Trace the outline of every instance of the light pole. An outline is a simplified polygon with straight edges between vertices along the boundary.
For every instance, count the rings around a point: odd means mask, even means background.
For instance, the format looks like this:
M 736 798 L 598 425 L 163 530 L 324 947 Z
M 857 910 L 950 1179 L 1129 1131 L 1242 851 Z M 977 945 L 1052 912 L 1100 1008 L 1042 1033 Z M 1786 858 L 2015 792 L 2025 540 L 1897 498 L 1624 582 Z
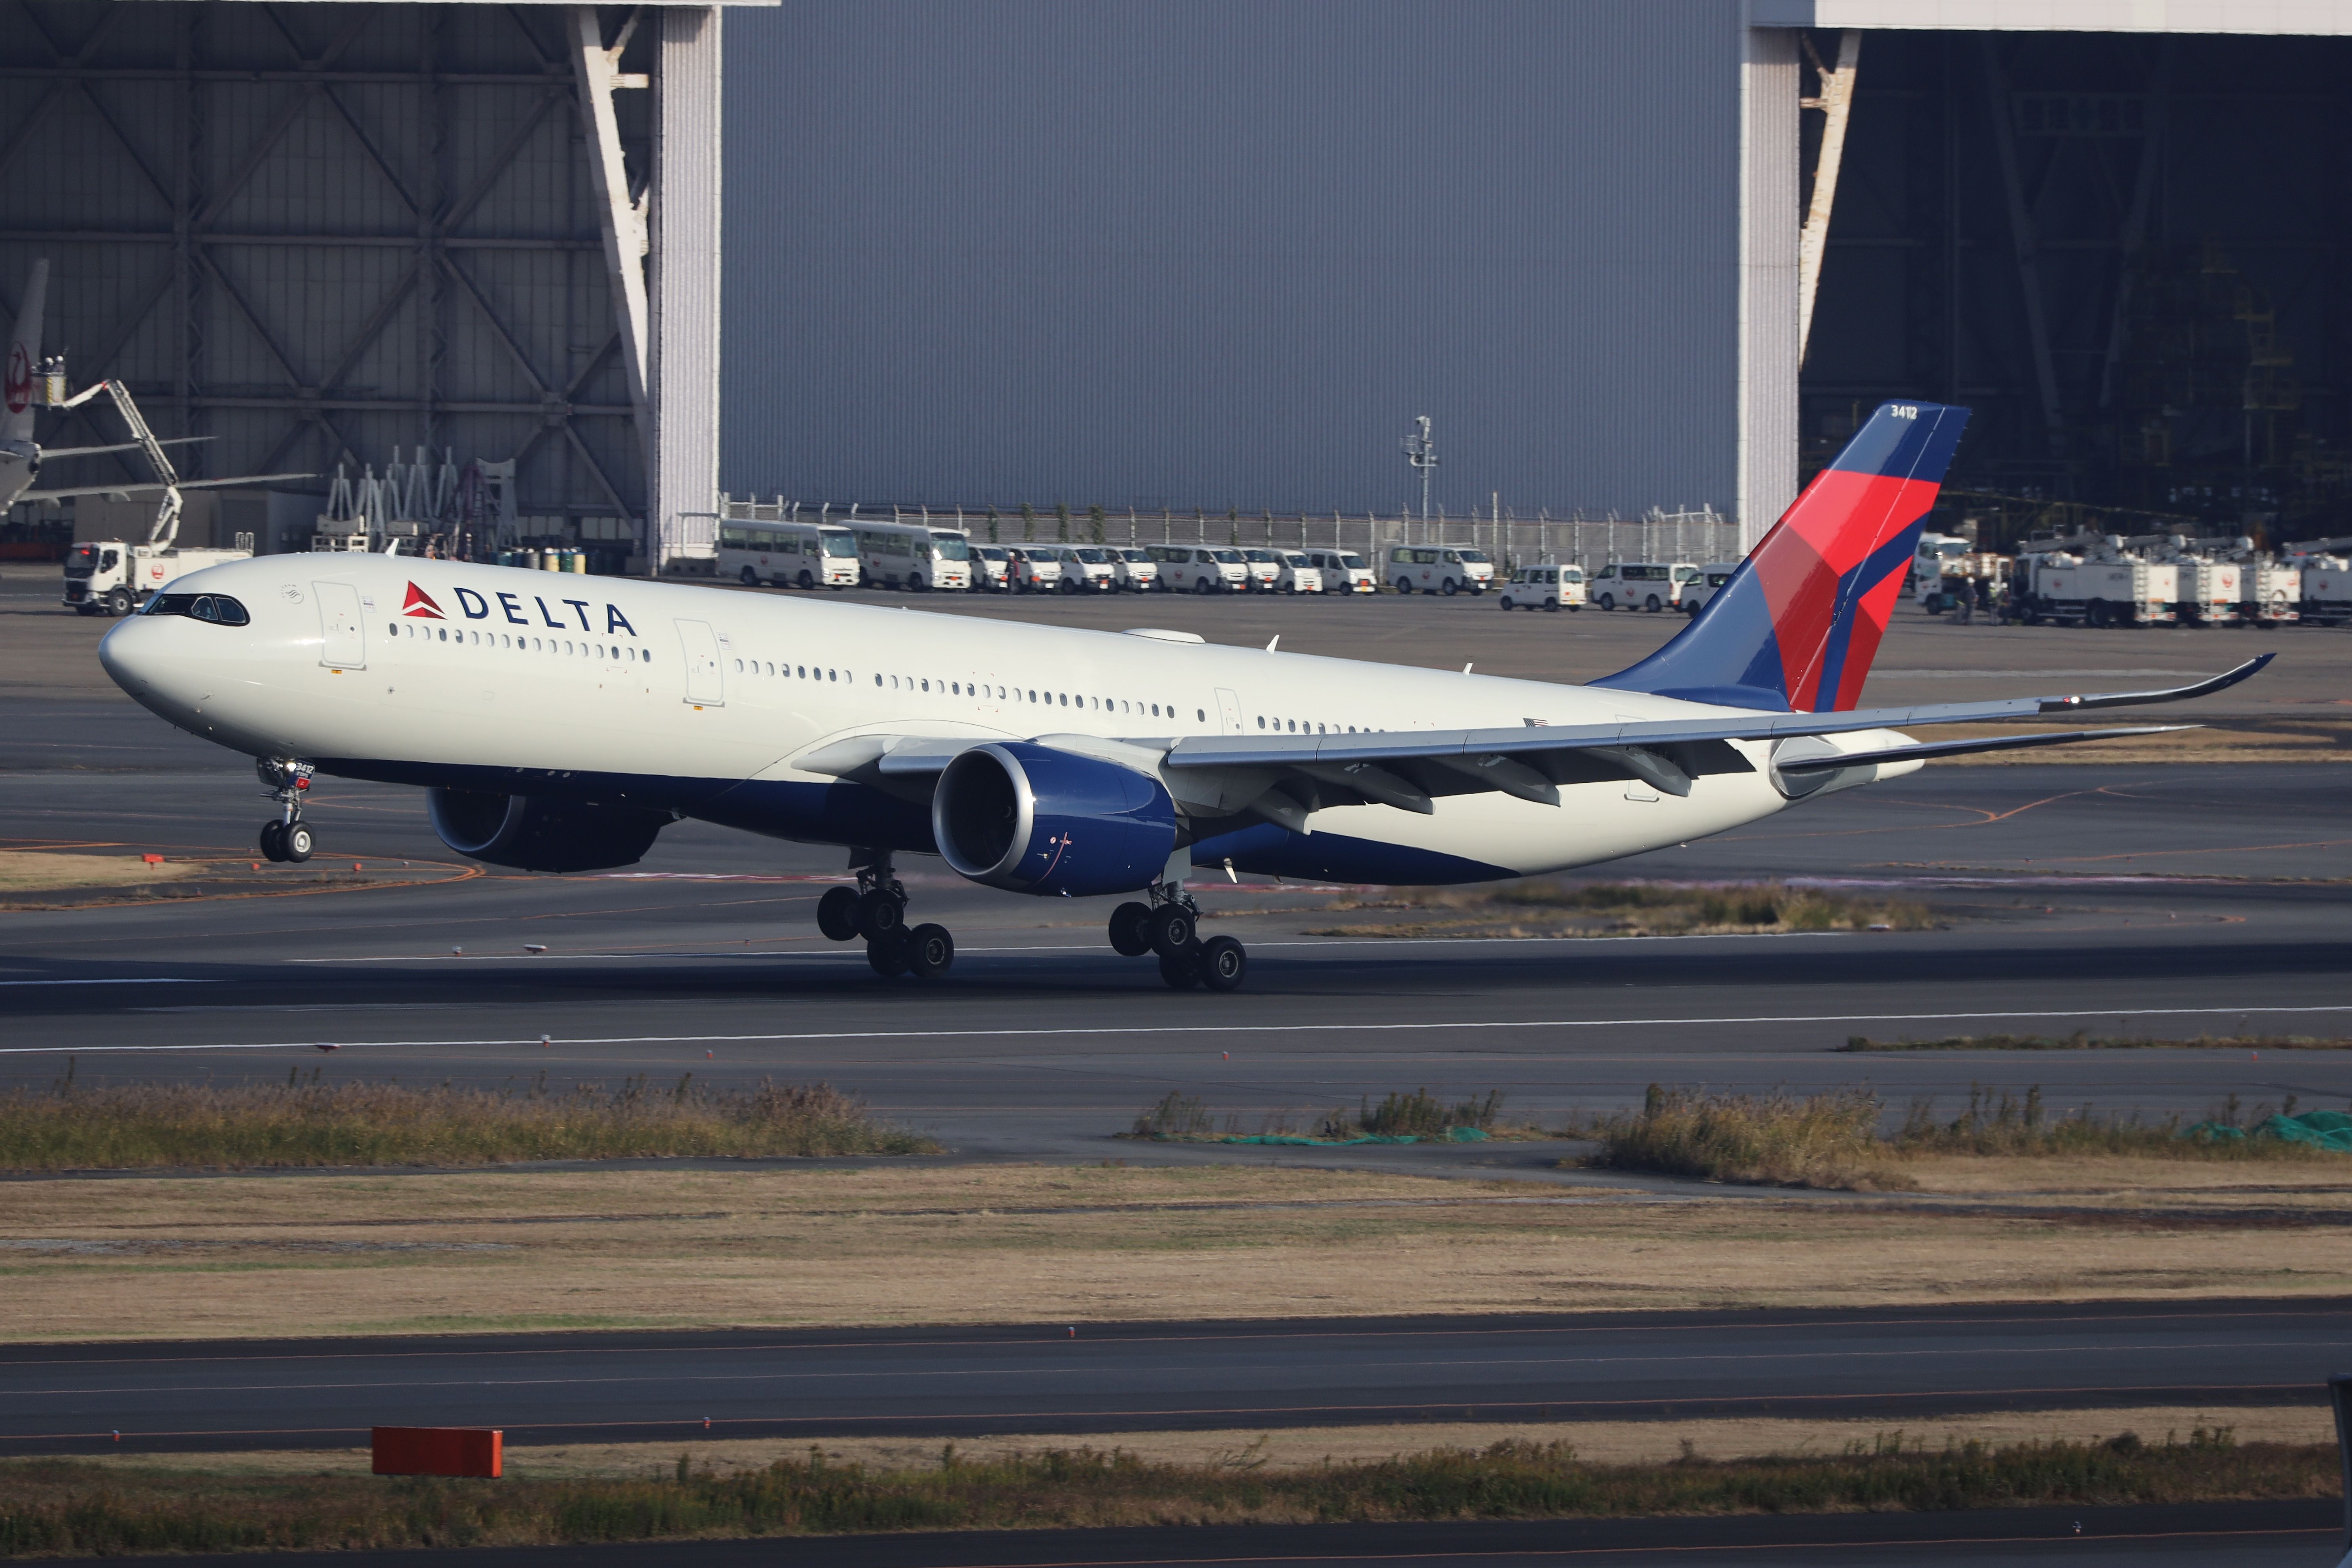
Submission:
M 1416 417 L 1414 433 L 1402 439 L 1401 444 L 1410 466 L 1419 473 L 1421 483 L 1420 517 L 1425 527 L 1430 516 L 1430 497 L 1432 476 L 1439 462 L 1432 434 L 1432 418 L 1426 414 Z

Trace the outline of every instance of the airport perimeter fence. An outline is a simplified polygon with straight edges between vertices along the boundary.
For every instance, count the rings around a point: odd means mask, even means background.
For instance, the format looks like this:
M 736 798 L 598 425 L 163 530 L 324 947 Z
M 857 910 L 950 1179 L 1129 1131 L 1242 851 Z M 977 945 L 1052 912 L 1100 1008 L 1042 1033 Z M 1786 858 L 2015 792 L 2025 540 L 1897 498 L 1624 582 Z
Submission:
M 961 529 L 978 543 L 1313 549 L 1355 550 L 1375 566 L 1385 564 L 1389 550 L 1401 545 L 1469 548 L 1483 550 L 1502 570 L 1539 563 L 1574 564 L 1590 573 L 1612 561 L 1722 562 L 1740 559 L 1738 527 L 1709 507 L 1669 511 L 1655 507 L 1639 518 L 1500 515 L 1427 518 L 1397 516 L 1144 510 L 866 507 L 728 497 L 722 499 L 721 515 L 730 520 L 852 522 L 866 519 L 919 522 Z

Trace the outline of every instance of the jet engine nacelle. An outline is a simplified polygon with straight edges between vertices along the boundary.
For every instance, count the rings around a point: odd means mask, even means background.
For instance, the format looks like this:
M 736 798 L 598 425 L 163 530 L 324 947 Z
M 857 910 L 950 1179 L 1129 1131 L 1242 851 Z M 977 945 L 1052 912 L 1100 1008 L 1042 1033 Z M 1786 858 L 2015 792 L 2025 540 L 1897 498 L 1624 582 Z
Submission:
M 939 851 L 955 872 L 986 885 L 1040 895 L 1087 895 L 1133 892 L 1157 882 L 1176 845 L 1177 818 L 1170 794 L 1155 777 L 1116 763 L 1024 741 L 977 746 L 956 756 L 942 772 L 932 800 L 932 826 Z
M 436 787 L 427 790 L 428 813 L 433 827 L 445 844 L 462 855 L 498 865 L 537 872 L 565 873 L 608 869 L 635 863 L 651 848 L 661 828 L 673 820 L 670 813 L 629 807 L 506 795 Z

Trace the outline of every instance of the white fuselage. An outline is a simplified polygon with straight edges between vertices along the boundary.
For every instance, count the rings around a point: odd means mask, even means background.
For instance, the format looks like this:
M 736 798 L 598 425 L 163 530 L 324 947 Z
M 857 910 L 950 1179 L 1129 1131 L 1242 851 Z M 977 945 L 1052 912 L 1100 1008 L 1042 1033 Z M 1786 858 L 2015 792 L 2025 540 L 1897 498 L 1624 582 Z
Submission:
M 174 582 L 173 592 L 233 594 L 251 617 L 245 627 L 143 614 L 118 624 L 100 648 L 108 672 L 141 703 L 182 728 L 256 757 L 313 760 L 328 772 L 520 793 L 604 779 L 632 799 L 790 840 L 871 842 L 842 826 L 840 779 L 793 764 L 851 737 L 913 735 L 934 740 L 1123 740 L 1161 749 L 1180 737 L 1570 725 L 1738 713 L 1654 695 L 857 604 L 835 600 L 383 557 L 280 555 L 221 565 Z M 1765 770 L 1769 742 L 1737 742 L 1757 771 L 1703 775 L 1681 799 L 1622 779 L 1563 786 L 1557 808 L 1494 792 L 1441 796 L 1429 816 L 1374 804 L 1314 810 L 1305 841 L 1328 833 L 1362 847 L 1349 866 L 1397 852 L 1396 881 L 1442 881 L 1559 870 L 1685 841 L 1772 814 L 1786 804 Z M 1234 781 L 1176 776 L 1221 770 L 1161 768 L 1178 804 Z M 1901 742 L 1883 729 L 1836 737 L 1842 750 Z M 1213 836 L 1193 846 L 1200 864 L 1234 854 Z

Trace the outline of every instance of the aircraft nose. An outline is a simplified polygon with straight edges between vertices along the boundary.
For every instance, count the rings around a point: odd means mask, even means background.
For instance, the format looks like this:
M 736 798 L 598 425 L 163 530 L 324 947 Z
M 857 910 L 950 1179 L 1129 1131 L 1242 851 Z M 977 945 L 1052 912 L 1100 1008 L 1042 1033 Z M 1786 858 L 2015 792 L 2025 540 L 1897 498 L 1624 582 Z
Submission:
M 143 615 L 132 615 L 117 623 L 101 641 L 98 652 L 100 665 L 120 687 L 135 695 L 148 685 L 163 657 L 153 621 Z

